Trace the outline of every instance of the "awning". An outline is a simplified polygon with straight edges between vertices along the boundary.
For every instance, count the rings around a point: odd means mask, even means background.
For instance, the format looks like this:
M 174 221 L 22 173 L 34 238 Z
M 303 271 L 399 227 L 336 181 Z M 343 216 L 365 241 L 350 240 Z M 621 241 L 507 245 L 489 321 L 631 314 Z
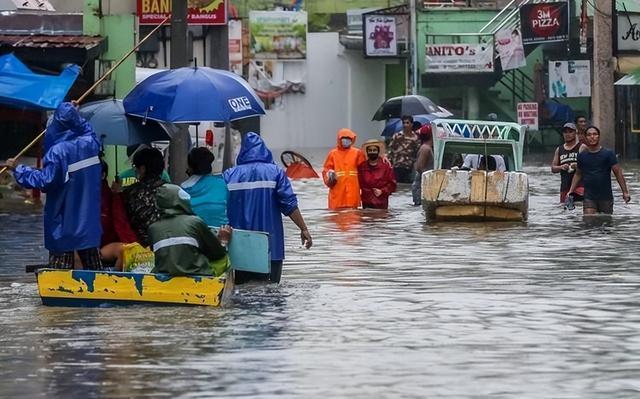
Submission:
M 636 86 L 640 85 L 640 76 L 637 76 L 630 74 L 623 77 L 614 83 L 614 85 L 621 86 Z
M 55 109 L 62 101 L 80 73 L 80 68 L 76 65 L 66 66 L 59 75 L 44 75 L 34 73 L 17 58 L 12 54 L 0 55 L 0 103 L 12 107 L 34 109 Z

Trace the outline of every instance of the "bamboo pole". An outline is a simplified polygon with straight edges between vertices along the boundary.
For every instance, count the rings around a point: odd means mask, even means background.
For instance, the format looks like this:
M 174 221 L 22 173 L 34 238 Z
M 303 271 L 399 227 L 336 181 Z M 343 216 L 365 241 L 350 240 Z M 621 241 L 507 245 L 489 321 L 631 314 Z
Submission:
M 172 17 L 168 16 L 150 32 L 143 38 L 127 53 L 114 65 L 98 80 L 77 99 L 75 103 L 79 104 L 96 89 L 98 85 L 111 75 L 114 70 L 118 67 L 132 54 L 148 39 Z M 45 129 L 35 138 L 14 157 L 14 159 L 20 158 L 44 136 L 46 129 Z M 0 169 L 0 176 L 9 168 L 5 166 Z

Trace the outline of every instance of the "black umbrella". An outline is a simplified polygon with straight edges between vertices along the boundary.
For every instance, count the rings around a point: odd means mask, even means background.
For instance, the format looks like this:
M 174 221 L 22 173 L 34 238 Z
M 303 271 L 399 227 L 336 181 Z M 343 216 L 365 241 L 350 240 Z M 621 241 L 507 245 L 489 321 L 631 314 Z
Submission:
M 392 118 L 400 118 L 404 115 L 414 115 L 431 114 L 440 117 L 447 117 L 452 115 L 449 111 L 435 104 L 433 101 L 426 97 L 419 95 L 407 95 L 398 97 L 390 98 L 381 105 L 373 117 L 373 120 L 386 120 Z

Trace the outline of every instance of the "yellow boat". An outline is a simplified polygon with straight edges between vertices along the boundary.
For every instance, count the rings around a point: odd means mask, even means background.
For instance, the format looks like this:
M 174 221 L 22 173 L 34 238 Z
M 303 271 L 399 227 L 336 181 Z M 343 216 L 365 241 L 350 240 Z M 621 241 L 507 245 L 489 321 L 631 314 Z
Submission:
M 220 306 L 225 303 L 232 293 L 234 288 L 233 277 L 233 270 L 219 277 L 207 276 L 171 276 L 163 274 L 152 274 L 102 271 L 45 269 L 38 269 L 36 273 L 39 294 L 44 305 L 53 306 L 80 306 L 91 307 L 109 305 L 146 304 Z

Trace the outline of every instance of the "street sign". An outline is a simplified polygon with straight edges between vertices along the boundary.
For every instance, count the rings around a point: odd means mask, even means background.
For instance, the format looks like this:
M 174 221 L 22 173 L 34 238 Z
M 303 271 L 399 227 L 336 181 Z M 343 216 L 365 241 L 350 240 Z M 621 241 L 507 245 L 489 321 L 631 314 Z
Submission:
M 539 117 L 538 108 L 538 103 L 534 102 L 529 102 L 525 103 L 517 103 L 517 120 L 518 124 L 528 126 L 529 130 L 534 131 L 538 131 L 538 115 Z

